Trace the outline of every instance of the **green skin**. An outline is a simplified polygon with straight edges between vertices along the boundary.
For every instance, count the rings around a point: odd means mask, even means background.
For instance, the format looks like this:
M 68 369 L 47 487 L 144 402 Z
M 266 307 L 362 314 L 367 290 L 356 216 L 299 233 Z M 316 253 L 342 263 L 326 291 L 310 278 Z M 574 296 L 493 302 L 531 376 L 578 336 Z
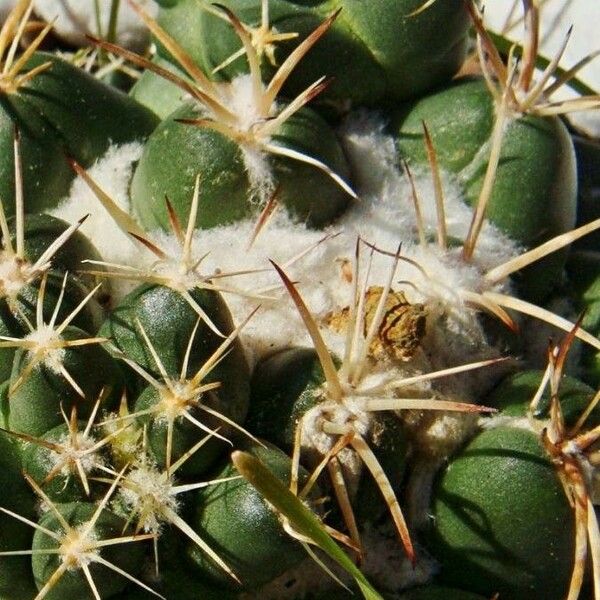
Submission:
M 64 422 L 60 406 L 69 415 L 73 406 L 77 406 L 79 418 L 85 420 L 90 414 L 102 390 L 106 388 L 110 390 L 100 407 L 109 410 L 117 404 L 122 394 L 124 385 L 123 376 L 117 363 L 100 344 L 93 344 L 66 348 L 63 363 L 66 369 L 85 394 L 85 399 L 81 398 L 64 378 L 44 365 L 37 365 L 25 380 L 9 397 L 8 404 L 3 407 L 5 420 L 11 430 L 39 437 L 52 428 Z M 15 356 L 11 378 L 11 382 L 15 382 L 27 363 L 27 352 L 19 349 Z M 81 339 L 89 337 L 86 333 L 75 327 L 69 326 L 62 333 L 63 338 L 69 340 Z
M 6 509 L 17 513 L 23 517 L 35 520 L 35 500 L 31 489 L 26 483 L 22 476 L 20 462 L 14 439 L 0 431 L 0 488 L 2 492 L 0 500 L 0 506 Z M 30 600 L 36 596 L 36 591 L 30 567 L 30 558 L 26 556 L 3 557 L 0 560 L 0 599 L 5 600 Z M 28 525 L 5 513 L 0 513 L 0 551 L 17 551 L 30 548 L 34 530 Z
M 529 404 L 537 392 L 544 371 L 530 370 L 509 375 L 488 395 L 482 403 L 486 406 L 497 408 L 503 416 L 509 416 L 519 418 L 526 416 Z M 573 426 L 594 396 L 595 392 L 593 388 L 573 377 L 566 375 L 561 379 L 559 391 L 559 398 L 566 425 Z M 542 397 L 534 416 L 538 418 L 547 418 L 550 401 L 550 390 L 548 386 Z M 600 423 L 600 406 L 596 408 L 588 418 L 586 428 L 593 428 Z
M 586 250 L 574 252 L 570 255 L 567 267 L 575 308 L 583 314 L 582 328 L 598 338 L 600 334 L 600 252 Z M 596 389 L 600 386 L 600 353 L 590 345 L 586 344 L 582 346 L 581 376 L 584 381 Z
M 46 447 L 33 443 L 23 445 L 22 458 L 23 470 L 37 482 L 48 497 L 55 503 L 65 503 L 90 500 L 85 491 L 75 464 L 71 465 L 68 475 L 64 475 L 62 472 L 53 477 L 50 481 L 44 483 L 59 458 L 56 452 Z M 45 433 L 41 438 L 42 440 L 63 445 L 69 442 L 69 427 L 64 423 Z M 90 488 L 90 495 L 94 497 L 98 496 L 96 492 L 99 485 L 90 479 L 91 475 L 88 471 L 88 481 Z M 94 457 L 97 462 L 102 462 L 102 450 L 95 452 Z M 83 432 L 87 424 L 83 421 L 78 421 L 78 431 Z
M 116 348 L 156 377 L 160 378 L 160 372 L 136 324 L 136 318 L 141 324 L 160 357 L 166 371 L 170 377 L 179 378 L 188 343 L 199 317 L 181 295 L 169 288 L 157 285 L 143 284 L 126 296 L 101 327 L 100 335 L 110 338 Z M 213 291 L 195 289 L 190 292 L 195 301 L 201 306 L 222 334 L 226 336 L 232 332 L 234 327 L 230 312 L 221 296 Z M 211 331 L 203 321 L 199 325 L 192 347 L 186 376 L 191 378 L 221 344 L 223 340 Z M 236 374 L 241 382 L 249 380 L 248 367 L 240 344 L 236 341 L 232 345 L 228 355 L 222 364 L 235 365 Z
M 305 39 L 324 19 L 341 7 L 341 12 L 331 28 L 299 63 L 286 84 L 284 92 L 291 97 L 296 95 L 323 75 L 333 76 L 333 83 L 322 95 L 320 101 L 336 104 L 339 108 L 347 108 L 349 101 L 356 105 L 380 105 L 386 102 L 416 97 L 440 83 L 450 80 L 464 60 L 470 23 L 467 11 L 452 0 L 439 0 L 422 14 L 412 17 L 407 16 L 423 4 L 422 0 L 381 0 L 377 2 L 365 2 L 361 0 L 270 0 L 269 7 L 271 24 L 280 32 L 298 32 L 299 38 L 277 45 L 276 61 L 279 66 L 301 40 Z M 158 20 L 161 26 L 185 48 L 207 74 L 242 46 L 229 23 L 199 8 L 196 0 L 181 0 L 161 9 Z M 255 26 L 260 22 L 261 0 L 228 0 L 222 3 L 230 8 L 244 23 Z M 229 79 L 248 69 L 246 60 L 241 57 L 221 72 L 220 77 Z M 265 58 L 263 62 L 265 74 L 271 76 L 274 70 Z M 159 52 L 168 57 L 164 48 L 159 47 Z
M 314 391 L 324 383 L 323 371 L 314 350 L 307 348 L 289 348 L 277 352 L 259 362 L 255 368 L 251 382 L 250 408 L 246 421 L 246 426 L 252 433 L 273 443 L 288 451 L 293 448 L 295 427 L 302 415 L 318 404 L 319 400 Z
M 487 209 L 487 218 L 500 229 L 525 247 L 531 248 L 557 235 L 570 230 L 575 224 L 577 189 L 575 155 L 569 134 L 560 119 L 525 116 L 510 120 L 503 138 L 502 149 L 494 187 Z M 429 96 L 398 108 L 392 116 L 392 133 L 397 136 L 398 154 L 409 162 L 414 169 L 420 167 L 429 171 L 422 122 L 426 123 L 431 135 L 441 169 L 454 177 L 469 204 L 474 205 L 481 190 L 489 156 L 489 148 L 482 152 L 491 136 L 494 120 L 494 103 L 483 80 L 467 78 L 458 81 Z M 522 271 L 517 279 L 522 295 L 533 301 L 543 299 L 558 279 L 566 258 L 566 251 L 554 253 Z
M 76 231 L 55 254 L 52 260 L 52 270 L 48 272 L 48 281 L 46 289 L 44 307 L 44 318 L 48 321 L 51 317 L 60 293 L 64 272 L 68 271 L 72 273 L 81 268 L 81 261 L 88 258 L 99 260 L 99 255 L 93 246 L 84 235 Z M 48 215 L 27 215 L 25 219 L 24 236 L 24 254 L 30 264 L 34 263 L 60 234 L 64 232 L 69 226 L 66 222 Z M 69 275 L 67 285 L 58 318 L 59 323 L 76 307 L 91 290 L 96 283 L 92 277 Z M 22 337 L 29 331 L 20 315 L 10 308 L 5 299 L 0 299 L 0 335 L 11 337 Z M 96 297 L 92 298 L 74 320 L 74 324 L 92 333 L 99 328 L 102 311 L 96 298 L 102 302 L 106 295 L 101 288 Z M 30 322 L 35 323 L 36 302 L 39 288 L 39 280 L 32 285 L 27 285 L 20 294 L 18 301 L 19 310 L 28 318 Z M 0 382 L 10 378 L 15 349 L 3 347 L 0 351 Z M 13 247 L 16 248 L 15 229 L 15 217 L 8 220 Z
M 198 114 L 190 105 L 183 105 L 162 122 L 148 140 L 132 181 L 132 205 L 142 225 L 148 230 L 170 228 L 165 200 L 165 195 L 169 198 L 181 222 L 187 222 L 197 174 L 201 178 L 199 208 L 195 226 L 205 229 L 234 222 L 249 216 L 258 214 L 258 207 L 252 202 L 250 185 L 239 146 L 221 134 L 206 128 L 175 122 L 181 118 L 198 118 Z M 281 186 L 278 198 L 293 218 L 317 228 L 327 225 L 343 212 L 351 199 L 327 174 L 314 167 L 286 158 L 269 156 L 275 180 Z M 344 179 L 349 182 L 349 166 L 332 129 L 316 113 L 305 107 L 283 124 L 273 139 L 277 144 L 298 150 L 325 163 Z
M 184 102 L 183 97 L 185 94 L 179 87 L 149 70 L 145 70 L 130 90 L 130 94 L 136 101 L 145 106 L 157 115 L 161 121 L 165 119 L 180 106 Z M 170 70 L 179 76 L 185 79 L 186 75 L 173 64 L 159 55 L 152 58 L 152 62 L 163 68 Z
M 25 255 L 32 264 L 43 254 L 43 252 L 71 225 L 61 219 L 45 214 L 27 214 L 25 218 L 24 237 Z M 75 231 L 70 237 L 52 257 L 52 266 L 55 271 L 77 273 L 86 267 L 81 261 L 88 260 L 101 260 L 99 253 L 87 237 L 79 231 Z M 82 281 L 90 291 L 98 283 L 93 277 L 83 274 L 78 274 L 78 279 Z M 16 247 L 15 225 L 16 221 L 14 217 L 8 220 L 13 247 Z
M 216 381 L 222 384 L 214 393 L 215 401 L 203 397 L 202 402 L 237 423 L 243 423 L 248 407 L 250 383 L 248 369 L 244 365 L 240 370 L 239 355 L 224 359 L 206 379 L 206 383 Z M 167 453 L 167 437 L 168 433 L 167 420 L 163 415 L 155 416 L 147 416 L 139 417 L 140 424 L 147 427 L 146 432 L 149 448 L 159 467 L 166 467 Z M 183 476 L 196 476 L 206 471 L 230 446 L 215 436 L 188 460 L 177 473 Z M 171 457 L 173 463 L 208 434 L 182 417 L 175 420 L 173 431 L 173 445 Z M 194 418 L 212 430 L 219 428 L 219 434 L 229 439 L 236 434 L 236 430 L 219 419 L 199 409 L 193 408 L 188 413 Z M 140 395 L 135 404 L 134 412 L 144 411 L 151 408 L 161 401 L 159 393 L 153 386 L 148 386 Z
M 278 352 L 266 358 L 256 366 L 251 383 L 250 409 L 246 422 L 246 428 L 254 434 L 279 446 L 288 452 L 292 451 L 294 443 L 294 433 L 299 419 L 322 400 L 318 392 L 325 380 L 321 366 L 315 351 L 307 348 L 290 348 Z M 395 490 L 399 487 L 403 477 L 407 447 L 406 438 L 398 419 L 391 414 L 379 413 L 374 420 L 372 433 L 368 442 Z M 380 491 L 370 474 L 363 472 L 354 501 L 355 514 L 359 522 L 377 520 L 386 510 Z
M 100 552 L 101 556 L 134 577 L 139 575 L 143 565 L 145 545 L 139 542 L 104 547 Z M 47 595 L 48 600 L 76 599 L 81 600 L 94 600 L 94 596 L 82 569 L 67 571 Z M 122 591 L 128 583 L 127 579 L 97 562 L 92 562 L 89 566 L 92 577 L 102 599 L 107 598 Z M 99 540 L 121 537 L 127 534 L 126 521 L 120 517 L 105 509 L 97 520 L 93 530 Z M 34 554 L 32 558 L 32 566 L 37 588 L 41 589 L 62 562 L 60 556 L 55 554 Z M 97 508 L 94 504 L 82 503 L 58 504 L 60 513 L 72 527 L 86 523 L 92 518 Z M 42 531 L 36 530 L 32 546 L 34 550 L 51 550 L 59 547 L 59 543 Z M 59 534 L 65 533 L 54 512 L 50 511 L 40 519 L 40 525 Z
M 568 589 L 574 557 L 574 516 L 557 474 L 537 436 L 530 431 L 508 427 L 498 427 L 480 433 L 454 458 L 440 475 L 433 490 L 432 519 L 428 548 L 441 564 L 440 580 L 445 584 L 451 585 L 490 597 L 494 592 L 512 600 L 539 598 L 550 600 L 563 600 Z
M 61 198 L 65 196 L 75 175 L 68 163 L 65 155 L 73 157 L 86 168 L 106 151 L 110 144 L 121 144 L 146 138 L 158 124 L 158 119 L 153 113 L 125 94 L 101 82 L 82 70 L 51 54 L 37 52 L 27 64 L 25 70 L 33 68 L 47 61 L 52 63 L 51 68 L 39 74 L 24 87 L 9 95 L 0 94 L 0 194 L 7 214 L 12 214 L 14 203 L 14 176 L 13 139 L 15 125 L 22 132 L 21 151 L 24 177 L 24 192 L 29 212 L 39 212 L 56 206 Z
M 240 579 L 245 589 L 257 588 L 299 563 L 306 555 L 302 547 L 285 532 L 277 515 L 259 493 L 245 479 L 239 479 L 198 490 L 194 502 L 195 509 L 190 524 L 209 545 L 230 567 Z M 283 452 L 273 446 L 262 447 L 255 445 L 248 450 L 260 460 L 280 479 L 288 486 L 291 472 L 291 461 Z M 229 588 L 236 586 L 233 580 L 217 566 L 195 545 L 189 544 L 186 554 L 204 578 Z M 228 461 L 213 474 L 214 479 L 239 475 Z M 308 477 L 303 469 L 300 478 Z
M 0 298 L 0 335 L 21 338 L 29 333 L 28 327 L 23 319 L 24 314 L 32 325 L 36 323 L 36 305 L 39 293 L 40 281 L 22 287 L 17 298 L 17 309 L 13 310 L 5 298 Z M 76 277 L 69 276 L 56 322 L 61 323 L 77 306 L 86 297 L 88 291 Z M 44 298 L 43 313 L 46 324 L 50 320 L 60 295 L 64 274 L 52 270 L 47 272 L 47 281 Z M 92 298 L 75 318 L 72 323 L 85 331 L 94 332 L 98 329 L 102 311 L 96 302 Z M 15 354 L 15 348 L 0 348 L 0 382 L 10 377 Z

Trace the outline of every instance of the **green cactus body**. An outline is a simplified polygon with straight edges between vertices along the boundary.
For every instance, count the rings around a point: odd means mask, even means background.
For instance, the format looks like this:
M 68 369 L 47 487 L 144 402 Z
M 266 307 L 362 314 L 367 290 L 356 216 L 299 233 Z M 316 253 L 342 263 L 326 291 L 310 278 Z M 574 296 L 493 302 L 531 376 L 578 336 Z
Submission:
M 2 490 L 0 505 L 3 509 L 13 511 L 25 518 L 35 519 L 34 496 L 22 476 L 19 456 L 14 441 L 6 433 L 0 431 L 0 486 Z M 1 556 L 0 561 L 0 597 L 4 600 L 30 600 L 35 597 L 36 592 L 31 571 L 30 558 L 26 556 Z M 22 550 L 30 547 L 33 534 L 31 527 L 3 512 L 0 515 L 0 551 L 5 552 Z
M 574 520 L 570 505 L 557 475 L 537 435 L 527 430 L 510 427 L 497 427 L 480 433 L 454 458 L 440 475 L 433 492 L 431 531 L 429 537 L 429 549 L 441 563 L 440 579 L 445 583 L 485 595 L 496 592 L 514 600 L 536 597 L 559 600 L 564 598 L 569 585 L 574 553 Z
M 569 134 L 560 119 L 515 114 L 506 121 L 499 164 L 486 215 L 489 220 L 515 240 L 527 247 L 532 247 L 571 229 L 575 223 L 577 185 L 574 149 Z M 399 108 L 394 115 L 392 128 L 397 136 L 398 154 L 413 166 L 427 166 L 427 157 L 423 132 L 423 120 L 430 132 L 440 167 L 455 178 L 468 203 L 474 204 L 479 197 L 489 158 L 491 134 L 494 122 L 495 105 L 483 79 L 462 79 L 430 95 Z M 565 251 L 552 254 L 523 271 L 519 284 L 524 295 L 532 299 L 542 299 L 551 289 L 565 263 Z
M 300 562 L 305 556 L 304 549 L 283 528 L 280 519 L 273 509 L 248 482 L 241 478 L 200 489 L 194 500 L 194 512 L 190 523 L 195 529 L 235 572 L 245 589 L 253 589 L 267 582 Z M 249 450 L 284 482 L 289 485 L 291 461 L 282 451 L 272 446 L 263 447 L 256 445 Z M 187 552 L 188 557 L 204 576 L 228 587 L 236 584 L 220 570 L 195 546 L 189 546 Z M 215 478 L 234 477 L 238 472 L 228 463 L 219 468 L 214 474 Z
M 147 109 L 131 98 L 54 55 L 40 52 L 35 54 L 27 63 L 25 70 L 33 69 L 47 62 L 52 63 L 49 68 L 33 77 L 26 85 L 11 93 L 1 93 L 0 128 L 0 194 L 7 207 L 13 206 L 14 188 L 14 163 L 12 155 L 13 136 L 15 126 L 23 132 L 22 154 L 23 168 L 28 172 L 24 192 L 29 212 L 39 212 L 54 207 L 67 192 L 74 175 L 64 155 L 70 156 L 86 167 L 105 152 L 111 143 L 120 144 L 146 138 L 158 123 L 157 118 Z
M 485 399 L 483 403 L 487 406 L 497 408 L 503 416 L 508 416 L 517 418 L 526 417 L 529 404 L 535 396 L 543 377 L 543 372 L 536 370 L 526 370 L 506 377 Z M 594 396 L 594 389 L 572 376 L 564 376 L 561 380 L 559 392 L 559 398 L 565 423 L 573 427 Z M 537 418 L 543 418 L 547 416 L 550 403 L 550 392 L 547 388 L 539 402 L 533 416 Z M 600 423 L 600 408 L 597 407 L 589 418 L 588 425 L 592 427 Z
M 409 15 L 423 4 L 420 0 L 386 0 L 375 3 L 358 0 L 338 0 L 303 2 L 272 0 L 269 4 L 270 24 L 277 33 L 299 33 L 297 38 L 274 44 L 273 62 L 279 66 L 298 44 L 328 16 L 340 8 L 341 13 L 328 33 L 302 61 L 286 85 L 286 93 L 293 96 L 324 75 L 333 77 L 333 83 L 324 94 L 324 99 L 342 106 L 352 103 L 373 105 L 418 96 L 434 86 L 450 79 L 459 68 L 465 55 L 469 22 L 467 10 L 451 1 L 440 0 L 419 15 Z M 160 10 L 159 23 L 187 50 L 208 74 L 240 49 L 241 44 L 225 21 L 198 6 L 194 0 L 183 0 Z M 261 2 L 257 0 L 230 0 L 224 3 L 245 24 L 257 29 L 261 23 Z M 217 76 L 231 78 L 248 69 L 243 56 L 219 71 Z M 272 74 L 275 68 L 266 57 L 261 63 L 266 74 Z
M 573 300 L 576 308 L 583 316 L 581 324 L 582 328 L 598 338 L 600 333 L 600 252 L 582 250 L 571 253 L 567 267 L 572 287 Z M 584 381 L 596 389 L 600 384 L 600 353 L 597 349 L 586 344 L 582 349 L 581 376 Z
M 63 524 L 54 511 L 47 513 L 40 521 L 40 525 L 59 536 L 60 541 L 37 529 L 33 541 L 33 549 L 38 552 L 32 556 L 32 567 L 37 587 L 41 590 L 48 582 L 54 573 L 70 559 L 72 564 L 50 590 L 45 597 L 51 600 L 62 600 L 66 598 L 76 598 L 80 600 L 94 599 L 90 584 L 78 560 L 85 563 L 101 599 L 107 598 L 123 590 L 128 583 L 128 579 L 91 557 L 86 559 L 85 554 L 93 554 L 94 542 L 122 537 L 127 528 L 126 521 L 104 508 L 86 536 L 87 524 L 94 518 L 98 506 L 81 502 L 57 505 L 57 510 L 69 527 L 70 531 L 66 532 Z M 144 550 L 141 544 L 128 543 L 103 547 L 95 550 L 100 557 L 133 577 L 139 574 L 143 564 Z M 67 545 L 69 533 L 72 538 L 82 540 L 79 548 L 76 544 Z
M 161 121 L 165 119 L 184 103 L 184 92 L 174 84 L 146 69 L 130 90 L 129 95 L 141 104 L 145 106 L 160 118 Z M 158 55 L 153 58 L 153 62 L 160 67 L 167 69 L 175 73 L 179 76 L 185 78 L 185 74 L 169 61 Z
M 307 348 L 292 348 L 279 351 L 260 362 L 254 370 L 251 385 L 250 409 L 246 422 L 248 429 L 260 437 L 266 439 L 288 451 L 293 447 L 296 425 L 303 414 L 318 404 L 319 398 L 316 392 L 324 381 L 323 371 L 314 350 Z
M 200 323 L 192 344 L 186 376 L 192 376 L 217 348 L 222 341 L 190 305 L 179 292 L 167 287 L 150 284 L 144 284 L 127 295 L 111 314 L 100 330 L 100 334 L 109 338 L 118 350 L 156 377 L 162 375 L 141 333 L 140 324 L 157 352 L 166 373 L 171 377 L 179 377 L 190 338 L 199 319 Z M 224 337 L 233 331 L 232 317 L 221 295 L 214 291 L 195 288 L 189 291 L 191 297 L 206 314 Z M 234 366 L 241 382 L 248 379 L 248 368 L 239 342 L 234 344 L 226 362 Z
M 238 595 L 230 591 L 210 584 L 190 573 L 186 566 L 167 566 L 163 564 L 160 575 L 160 582 L 154 583 L 150 586 L 168 600 L 236 600 Z M 152 600 L 158 596 L 136 586 L 131 586 L 127 590 L 115 596 L 111 596 L 111 600 Z
M 61 406 L 68 414 L 72 407 L 77 407 L 79 417 L 85 419 L 90 416 L 96 401 L 103 390 L 108 392 L 101 407 L 109 409 L 115 405 L 121 396 L 124 384 L 121 371 L 115 360 L 98 344 L 51 349 L 44 356 L 29 372 L 24 371 L 34 358 L 30 351 L 19 349 L 15 356 L 11 378 L 11 387 L 16 387 L 9 395 L 7 406 L 7 421 L 11 429 L 18 432 L 39 436 L 62 423 Z M 60 334 L 63 340 L 83 340 L 89 337 L 86 333 L 76 327 L 69 326 Z M 79 388 L 77 391 L 61 372 L 62 366 Z
M 345 209 L 350 199 L 349 195 L 319 169 L 285 157 L 263 155 L 259 157 L 272 172 L 265 180 L 256 184 L 245 163 L 243 148 L 227 137 L 208 128 L 178 123 L 176 119 L 198 119 L 198 113 L 190 106 L 183 106 L 165 119 L 149 139 L 132 181 L 132 205 L 145 229 L 168 228 L 169 224 L 164 198 L 166 194 L 179 217 L 184 222 L 188 214 L 196 177 L 201 177 L 200 200 L 196 226 L 204 229 L 234 222 L 257 212 L 256 203 L 261 201 L 261 186 L 276 183 L 280 186 L 279 201 L 286 206 L 291 216 L 313 227 L 321 227 L 329 223 Z M 303 153 L 324 163 L 345 180 L 349 178 L 349 168 L 340 146 L 332 130 L 316 113 L 305 108 L 286 121 L 272 137 L 273 143 Z M 259 146 L 253 152 L 262 153 Z

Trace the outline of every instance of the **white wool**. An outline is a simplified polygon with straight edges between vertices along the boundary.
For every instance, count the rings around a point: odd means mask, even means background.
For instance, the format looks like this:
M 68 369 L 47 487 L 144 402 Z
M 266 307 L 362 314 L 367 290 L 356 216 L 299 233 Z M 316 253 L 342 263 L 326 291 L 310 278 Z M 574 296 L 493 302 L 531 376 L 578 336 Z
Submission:
M 250 185 L 250 201 L 260 205 L 264 205 L 275 190 L 276 185 L 269 158 L 269 155 L 262 151 L 256 145 L 240 144 L 243 162 L 247 173 Z
M 527 417 L 519 417 L 503 415 L 495 415 L 490 417 L 482 417 L 479 419 L 478 426 L 484 430 L 493 429 L 499 427 L 511 427 L 526 430 L 535 433 L 539 433 L 539 431 L 535 431 L 532 420 Z
M 53 327 L 47 325 L 43 325 L 28 333 L 23 339 L 27 342 L 31 342 L 36 345 L 28 352 L 29 360 L 33 361 L 41 355 L 43 364 L 49 369 L 57 374 L 61 374 L 66 356 L 66 348 L 59 345 L 63 342 L 63 338 L 57 333 Z
M 74 473 L 75 467 L 75 461 L 78 461 L 82 469 L 86 474 L 90 473 L 100 465 L 105 466 L 103 457 L 98 451 L 90 452 L 91 449 L 99 442 L 92 436 L 83 432 L 77 431 L 75 434 L 75 441 L 73 442 L 72 433 L 66 433 L 56 440 L 56 443 L 63 447 L 58 451 L 49 449 L 47 453 L 44 453 L 49 470 L 61 465 L 61 474 L 67 477 L 71 475 L 78 476 Z
M 163 511 L 178 513 L 179 505 L 174 484 L 172 477 L 167 477 L 152 464 L 142 459 L 125 477 L 125 485 L 120 488 L 118 495 L 132 512 L 141 519 L 139 525 L 144 531 L 159 534 L 162 529 L 162 523 L 166 520 Z
M 332 400 L 322 402 L 306 412 L 302 420 L 302 434 L 301 441 L 302 447 L 310 452 L 317 450 L 319 460 L 329 452 L 337 441 L 339 437 L 324 432 L 322 427 L 324 421 L 342 426 L 350 424 L 357 434 L 364 437 L 369 433 L 372 423 L 372 415 L 364 411 L 352 410 Z M 353 449 L 345 448 L 336 455 L 345 470 L 345 478 L 348 483 L 351 495 L 355 489 L 362 470 L 362 461 Z
M 231 85 L 219 87 L 217 89 L 224 104 L 236 118 L 236 127 L 239 131 L 250 132 L 257 123 L 263 120 L 260 110 L 259 103 L 260 99 L 255 96 L 255 86 L 251 74 L 243 74 L 238 76 L 231 81 Z
M 50 213 L 73 224 L 86 215 L 90 215 L 80 228 L 81 232 L 91 240 L 105 262 L 120 264 L 125 263 L 138 266 L 147 263 L 149 259 L 147 251 L 141 249 L 139 245 L 119 229 L 112 218 L 83 179 L 78 176 L 73 182 L 68 196 Z M 140 159 L 144 146 L 137 141 L 119 146 L 112 145 L 103 156 L 96 161 L 88 170 L 89 174 L 120 208 L 128 213 L 130 207 L 129 196 L 129 187 L 134 165 Z M 126 283 L 113 281 L 113 286 L 122 296 L 132 288 Z M 98 269 L 92 265 L 81 265 L 85 269 Z
M 482 270 L 502 262 L 517 253 L 516 245 L 490 225 L 484 226 L 473 262 L 467 265 L 461 260 L 459 249 L 441 251 L 434 242 L 423 248 L 416 241 L 416 224 L 410 188 L 405 178 L 398 174 L 393 140 L 384 133 L 384 123 L 376 113 L 359 112 L 347 120 L 341 132 L 344 145 L 352 163 L 365 166 L 355 181 L 361 198 L 327 233 L 338 235 L 319 244 L 325 232 L 305 229 L 280 212 L 262 231 L 251 248 L 247 248 L 254 228 L 254 221 L 248 220 L 209 230 L 196 231 L 194 238 L 194 257 L 210 252 L 200 267 L 205 274 L 263 268 L 260 273 L 218 280 L 221 284 L 257 294 L 262 292 L 274 300 L 261 300 L 261 308 L 244 330 L 242 338 L 256 360 L 274 348 L 312 344 L 299 315 L 268 259 L 276 261 L 296 284 L 315 319 L 323 321 L 330 313 L 349 305 L 351 286 L 342 275 L 340 260 L 352 260 L 357 235 L 389 252 L 394 252 L 402 241 L 402 256 L 415 260 L 428 275 L 424 276 L 410 263 L 401 261 L 392 281 L 409 281 L 416 287 L 402 286 L 410 302 L 427 302 L 433 314 L 450 316 L 443 326 L 455 330 L 458 340 L 454 347 L 442 348 L 439 364 L 459 364 L 465 355 L 459 340 L 466 336 L 475 356 L 483 348 L 482 332 L 473 313 L 455 293 L 460 288 L 482 292 Z M 142 250 L 121 233 L 84 183 L 77 179 L 68 199 L 55 211 L 56 215 L 73 222 L 87 212 L 93 213 L 82 229 L 97 246 L 105 261 L 147 267 L 153 260 L 148 251 Z M 128 209 L 127 189 L 132 165 L 141 155 L 140 145 L 129 144 L 118 149 L 112 148 L 89 172 L 123 209 Z M 449 236 L 464 236 L 471 210 L 464 205 L 455 187 L 447 179 L 446 210 Z M 435 232 L 437 216 L 432 202 L 432 185 L 427 175 L 415 177 L 422 201 L 425 222 L 429 232 Z M 228 292 L 226 299 L 236 321 L 241 321 L 256 306 L 256 301 Z M 381 285 L 387 280 L 392 258 L 375 254 L 368 285 Z M 162 247 L 177 255 L 177 247 L 170 236 L 161 231 L 150 235 Z M 344 337 L 325 333 L 334 350 L 339 349 Z M 361 272 L 365 274 L 368 250 L 363 246 Z M 305 253 L 303 257 L 288 265 L 291 260 Z

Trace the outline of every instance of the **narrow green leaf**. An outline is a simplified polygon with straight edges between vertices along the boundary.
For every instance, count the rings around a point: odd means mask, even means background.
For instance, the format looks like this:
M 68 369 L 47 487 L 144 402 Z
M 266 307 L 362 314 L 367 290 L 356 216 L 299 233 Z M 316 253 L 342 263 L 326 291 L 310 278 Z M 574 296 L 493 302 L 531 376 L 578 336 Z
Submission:
M 383 600 L 382 596 L 374 589 L 363 574 L 329 535 L 314 514 L 276 477 L 269 470 L 262 462 L 246 452 L 237 451 L 232 454 L 233 464 L 241 475 L 279 512 L 288 519 L 292 527 L 300 534 L 310 539 L 330 557 L 349 573 L 355 580 L 366 600 Z

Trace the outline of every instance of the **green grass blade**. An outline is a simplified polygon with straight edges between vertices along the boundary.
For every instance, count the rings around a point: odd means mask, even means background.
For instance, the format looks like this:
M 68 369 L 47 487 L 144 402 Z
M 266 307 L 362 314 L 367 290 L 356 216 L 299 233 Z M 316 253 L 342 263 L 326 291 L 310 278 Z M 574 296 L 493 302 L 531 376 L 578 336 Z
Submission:
M 355 580 L 366 600 L 383 600 L 382 596 L 374 589 L 363 574 L 340 547 L 335 542 L 324 529 L 321 523 L 309 509 L 276 477 L 269 470 L 263 463 L 248 453 L 237 451 L 232 454 L 233 464 L 241 475 L 279 512 L 286 517 L 293 528 L 300 534 L 310 539 L 330 557 L 349 573 Z

